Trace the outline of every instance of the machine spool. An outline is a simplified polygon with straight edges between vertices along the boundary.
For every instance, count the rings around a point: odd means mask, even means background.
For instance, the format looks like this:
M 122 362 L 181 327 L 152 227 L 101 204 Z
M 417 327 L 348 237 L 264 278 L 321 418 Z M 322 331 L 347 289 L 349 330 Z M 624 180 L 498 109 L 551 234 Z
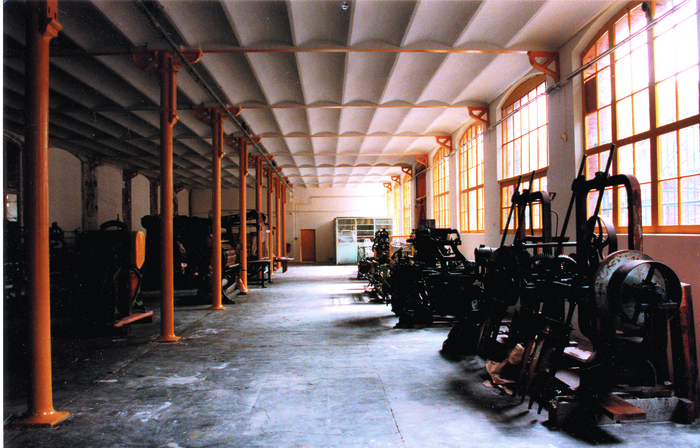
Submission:
M 640 326 L 645 323 L 639 320 L 643 318 L 643 311 L 650 308 L 654 312 L 665 312 L 667 321 L 671 319 L 679 308 L 682 296 L 680 281 L 674 272 L 667 266 L 659 262 L 647 260 L 634 260 L 623 264 L 612 274 L 608 287 L 608 299 L 616 316 L 624 326 Z
M 666 312 L 666 319 L 670 320 L 679 308 L 682 296 L 680 282 L 676 274 L 667 266 L 654 260 L 648 255 L 638 251 L 622 250 L 610 255 L 601 263 L 594 277 L 593 284 L 597 316 L 601 321 L 601 333 L 612 337 L 619 331 L 629 331 L 641 329 L 647 324 L 644 320 L 648 313 Z

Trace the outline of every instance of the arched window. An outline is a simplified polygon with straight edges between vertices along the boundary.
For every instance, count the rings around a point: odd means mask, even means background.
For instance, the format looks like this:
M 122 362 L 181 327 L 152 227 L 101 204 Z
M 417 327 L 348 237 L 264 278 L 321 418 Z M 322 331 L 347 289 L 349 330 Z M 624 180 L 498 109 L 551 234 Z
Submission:
M 700 97 L 698 89 L 698 57 L 697 2 L 689 1 L 679 8 L 673 8 L 682 1 L 655 1 L 654 18 L 666 17 L 649 30 L 643 31 L 649 22 L 640 2 L 632 2 L 604 26 L 583 53 L 582 64 L 587 63 L 614 46 L 629 40 L 584 71 L 583 101 L 586 129 L 587 174 L 589 178 L 604 168 L 611 142 L 617 145 L 617 158 L 613 162 L 614 173 L 633 174 L 639 179 L 642 191 L 643 223 L 645 231 L 665 233 L 679 232 L 696 233 L 700 232 Z M 627 226 L 627 201 L 625 189 L 606 192 L 601 210 L 612 218 L 617 227 Z M 595 204 L 595 195 L 589 199 Z
M 444 147 L 440 147 L 433 159 L 433 166 L 432 170 L 433 180 L 433 210 L 437 228 L 449 228 L 449 182 L 448 174 L 449 168 L 448 149 Z
M 460 226 L 462 232 L 469 233 L 484 232 L 484 190 L 483 157 L 483 140 L 484 124 L 472 124 L 464 133 L 460 139 L 459 149 Z
M 501 125 L 502 146 L 499 179 L 501 194 L 501 230 L 505 227 L 513 195 L 518 179 L 522 175 L 520 190 L 527 189 L 534 191 L 547 190 L 548 148 L 547 109 L 545 90 L 545 75 L 539 75 L 528 79 L 518 86 L 507 98 L 501 110 L 501 117 L 508 117 Z M 533 208 L 533 228 L 540 228 L 540 207 Z M 535 172 L 533 185 L 530 185 L 531 172 Z M 511 220 L 509 229 L 515 229 L 515 221 Z
M 408 235 L 412 232 L 411 215 L 411 190 L 410 186 L 411 176 L 406 174 L 403 179 L 402 189 L 403 203 L 403 235 Z

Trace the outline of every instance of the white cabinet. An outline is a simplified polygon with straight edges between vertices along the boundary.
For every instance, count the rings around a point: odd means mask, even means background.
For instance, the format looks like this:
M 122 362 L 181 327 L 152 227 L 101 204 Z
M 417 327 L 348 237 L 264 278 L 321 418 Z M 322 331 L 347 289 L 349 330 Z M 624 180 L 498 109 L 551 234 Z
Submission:
M 335 218 L 335 227 L 336 264 L 356 264 L 362 257 L 366 249 L 368 257 L 372 255 L 371 249 L 376 231 L 382 229 L 386 229 L 392 235 L 392 218 L 352 218 Z

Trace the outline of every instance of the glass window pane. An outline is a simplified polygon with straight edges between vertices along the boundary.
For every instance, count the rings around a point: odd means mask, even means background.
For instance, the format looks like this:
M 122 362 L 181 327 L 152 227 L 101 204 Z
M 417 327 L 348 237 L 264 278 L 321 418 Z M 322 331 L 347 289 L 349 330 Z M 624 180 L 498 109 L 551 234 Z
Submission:
M 644 183 L 651 182 L 651 165 L 650 144 L 650 140 L 643 140 L 643 141 L 636 143 L 634 151 L 635 155 L 635 169 L 634 173 L 638 179 L 640 183 Z
M 628 224 L 627 196 L 626 190 L 622 187 L 618 187 L 618 220 L 620 226 L 627 226 Z
M 632 53 L 632 69 L 633 91 L 637 92 L 648 87 L 649 83 L 648 54 L 646 45 L 645 45 Z
M 599 39 L 596 43 L 595 50 L 597 55 L 601 54 L 609 49 L 609 33 L 605 32 Z M 610 58 L 606 57 L 598 61 L 597 65 L 599 70 L 610 65 Z
M 663 80 L 675 73 L 675 63 L 673 33 L 667 32 L 656 38 L 655 43 L 655 75 L 657 80 Z
M 592 155 L 587 158 L 586 163 L 586 178 L 589 179 L 593 178 L 594 174 L 599 171 L 599 159 L 598 155 Z
M 700 125 L 695 125 L 679 130 L 679 152 L 681 167 L 681 175 L 685 176 L 687 175 L 700 174 Z
M 607 106 L 599 111 L 600 135 L 600 139 L 599 144 L 604 144 L 612 142 L 612 106 Z
M 531 143 L 530 138 L 530 134 L 525 134 L 522 138 L 522 144 L 521 149 L 523 160 L 523 171 L 528 172 L 532 170 L 534 165 L 537 163 L 536 148 L 537 141 L 535 138 Z M 534 158 L 532 156 L 534 152 Z
M 632 108 L 632 101 L 631 96 L 617 103 L 617 130 L 618 138 L 623 138 L 631 136 L 633 132 L 632 119 L 633 121 Z
M 618 174 L 634 174 L 634 160 L 633 145 L 628 145 L 623 147 L 619 148 L 618 153 Z
M 586 116 L 586 149 L 592 148 L 598 146 L 598 114 L 595 112 Z
M 659 152 L 660 174 L 660 179 L 669 179 L 677 177 L 678 173 L 678 164 L 676 134 L 677 133 L 674 132 L 666 134 L 659 137 Z
M 675 28 L 675 43 L 676 69 L 680 71 L 698 63 L 698 43 L 697 26 L 694 19 L 690 19 L 685 21 Z
M 610 104 L 612 99 L 611 92 L 611 71 L 609 67 L 600 72 L 598 75 L 597 85 L 598 103 L 598 108 L 603 107 Z
M 681 179 L 681 225 L 693 225 L 700 224 L 700 176 L 694 176 L 692 177 Z
M 633 110 L 634 118 L 634 133 L 637 134 L 650 130 L 650 123 L 649 114 L 650 110 L 648 89 L 645 89 L 633 96 L 634 112 Z
M 658 125 L 662 125 L 670 123 L 676 120 L 676 87 L 675 78 L 671 77 L 657 85 L 656 95 L 657 103 L 657 119 Z
M 542 97 L 537 100 L 538 114 L 538 127 L 545 126 L 547 123 L 547 106 L 546 97 Z
M 629 25 L 628 18 L 629 17 L 625 16 L 616 22 L 614 29 L 615 33 L 615 42 L 616 44 L 627 38 L 629 35 Z
M 700 96 L 699 86 L 698 67 L 695 66 L 678 75 L 678 109 L 679 119 L 683 119 L 695 115 L 699 113 L 700 101 L 697 100 Z
M 615 69 L 616 73 L 615 82 L 616 80 L 615 86 L 617 98 L 622 98 L 628 96 L 632 93 L 632 86 L 631 81 L 632 77 L 631 72 L 631 59 L 629 55 L 616 62 Z
M 660 183 L 661 197 L 661 211 L 662 215 L 661 220 L 662 225 L 678 225 L 678 195 L 677 180 L 673 180 Z

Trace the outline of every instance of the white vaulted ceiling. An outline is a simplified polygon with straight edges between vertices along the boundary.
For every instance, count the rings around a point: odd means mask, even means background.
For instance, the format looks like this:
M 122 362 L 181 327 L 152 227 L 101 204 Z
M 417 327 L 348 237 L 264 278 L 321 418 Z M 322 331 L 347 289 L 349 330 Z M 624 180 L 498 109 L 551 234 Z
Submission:
M 178 73 L 178 117 L 174 131 L 175 183 L 188 188 L 208 188 L 211 184 L 211 128 L 195 118 L 192 108 L 222 104 L 243 108 L 236 125 L 229 118 L 224 125 L 226 134 L 241 135 L 241 126 L 262 139 L 250 153 L 271 155 L 276 170 L 294 186 L 341 186 L 369 182 L 385 182 L 436 146 L 435 136 L 450 135 L 469 118 L 467 106 L 486 106 L 531 69 L 526 51 L 555 51 L 587 23 L 608 8 L 613 1 L 431 0 L 280 0 L 230 1 L 59 0 L 59 20 L 63 30 L 51 41 L 50 104 L 50 138 L 53 145 L 156 178 L 159 174 L 159 82 L 134 64 L 132 54 L 139 51 L 169 49 L 165 36 L 181 50 L 203 50 L 201 61 Z M 24 1 L 4 1 L 4 130 L 23 134 L 24 70 Z M 229 149 L 222 165 L 223 187 L 238 186 L 237 154 Z

